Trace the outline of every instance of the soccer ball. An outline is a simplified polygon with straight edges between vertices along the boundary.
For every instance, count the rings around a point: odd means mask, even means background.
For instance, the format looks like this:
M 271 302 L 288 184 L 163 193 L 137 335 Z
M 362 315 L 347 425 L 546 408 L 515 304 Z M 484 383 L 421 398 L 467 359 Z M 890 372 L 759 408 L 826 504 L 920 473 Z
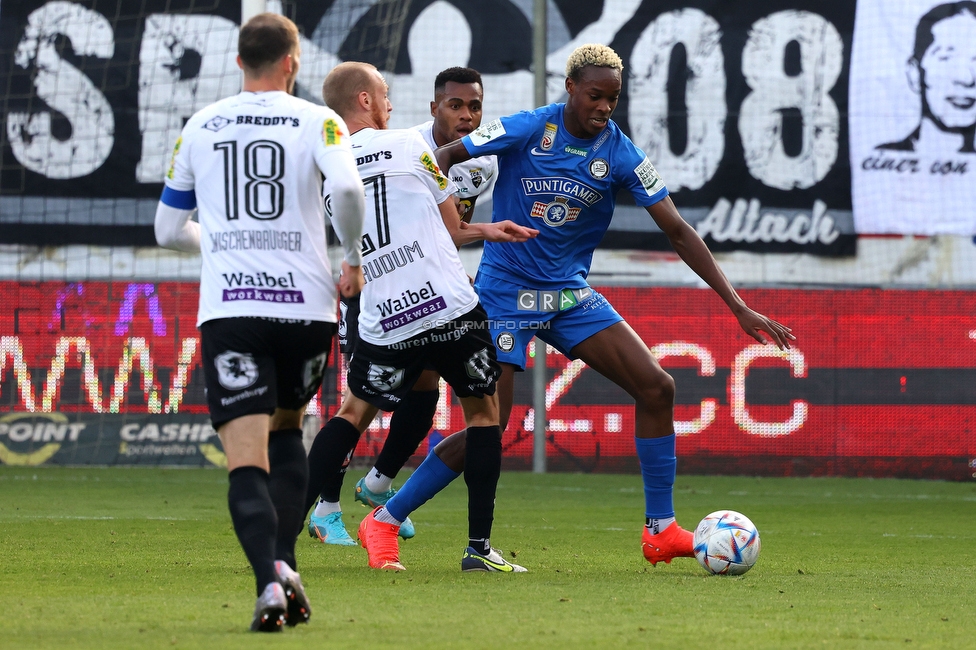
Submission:
M 694 533 L 694 552 L 697 560 L 709 573 L 718 574 L 740 575 L 749 570 L 757 561 L 760 551 L 760 539 L 758 530 L 748 518 L 737 512 L 723 509 L 707 515 L 698 525 Z

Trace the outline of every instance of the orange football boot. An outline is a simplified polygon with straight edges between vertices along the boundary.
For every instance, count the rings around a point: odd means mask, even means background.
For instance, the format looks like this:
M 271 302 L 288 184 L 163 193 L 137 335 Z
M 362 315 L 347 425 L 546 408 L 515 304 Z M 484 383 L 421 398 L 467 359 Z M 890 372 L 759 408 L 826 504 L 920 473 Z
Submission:
M 674 557 L 694 557 L 693 533 L 680 527 L 677 522 L 673 522 L 663 531 L 657 535 L 651 534 L 649 529 L 645 525 L 642 537 L 642 549 L 644 557 L 654 566 L 661 561 L 669 564 Z
M 358 537 L 361 544 L 367 551 L 369 560 L 369 566 L 376 569 L 402 571 L 406 569 L 399 561 L 398 535 L 400 526 L 375 520 L 374 514 L 383 506 L 379 506 L 363 519 L 358 530 Z

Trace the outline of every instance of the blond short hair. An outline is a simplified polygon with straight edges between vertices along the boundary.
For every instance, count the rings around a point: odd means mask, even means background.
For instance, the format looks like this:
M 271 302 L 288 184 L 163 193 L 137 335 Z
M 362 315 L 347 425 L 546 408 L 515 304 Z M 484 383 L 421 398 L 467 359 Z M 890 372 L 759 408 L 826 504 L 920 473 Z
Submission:
M 570 54 L 566 66 L 566 76 L 578 82 L 580 71 L 587 66 L 605 67 L 623 71 L 623 64 L 621 58 L 613 49 L 608 46 L 600 44 L 584 44 L 577 48 Z
M 358 96 L 362 92 L 372 93 L 378 84 L 376 67 L 368 63 L 348 61 L 338 64 L 327 76 L 323 84 L 323 99 L 327 106 L 334 110 L 345 119 L 355 111 L 358 104 Z

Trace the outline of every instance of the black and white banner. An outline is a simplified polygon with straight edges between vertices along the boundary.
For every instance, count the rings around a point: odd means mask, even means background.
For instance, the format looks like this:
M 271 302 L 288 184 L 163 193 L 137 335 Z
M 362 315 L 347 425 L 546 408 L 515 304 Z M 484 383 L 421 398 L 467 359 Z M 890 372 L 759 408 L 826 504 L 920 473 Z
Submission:
M 850 121 L 854 212 L 857 232 L 976 235 L 976 150 L 973 143 L 976 130 L 976 2 L 937 3 L 930 0 L 909 0 L 893 3 L 882 0 L 858 0 L 851 73 Z
M 715 250 L 802 251 L 835 256 L 854 253 L 847 123 L 848 70 L 854 24 L 854 4 L 840 0 L 765 2 L 738 0 L 557 0 L 549 4 L 549 100 L 562 101 L 565 60 L 574 47 L 587 42 L 609 43 L 623 57 L 626 68 L 621 102 L 614 117 L 662 172 L 680 210 Z M 24 0 L 0 5 L 0 69 L 7 75 L 0 183 L 0 238 L 7 242 L 152 244 L 152 219 L 170 149 L 186 119 L 199 109 L 240 89 L 240 74 L 235 62 L 240 3 L 220 2 L 205 8 L 189 0 L 119 1 L 108 13 L 100 3 Z M 532 107 L 531 0 L 373 2 L 369 0 L 336 0 L 332 2 L 284 4 L 303 31 L 298 93 L 316 100 L 325 74 L 340 60 L 368 60 L 383 70 L 391 86 L 394 128 L 427 121 L 434 75 L 450 65 L 470 65 L 484 73 L 486 119 Z M 668 243 L 643 210 L 622 204 L 603 246 L 661 248 Z

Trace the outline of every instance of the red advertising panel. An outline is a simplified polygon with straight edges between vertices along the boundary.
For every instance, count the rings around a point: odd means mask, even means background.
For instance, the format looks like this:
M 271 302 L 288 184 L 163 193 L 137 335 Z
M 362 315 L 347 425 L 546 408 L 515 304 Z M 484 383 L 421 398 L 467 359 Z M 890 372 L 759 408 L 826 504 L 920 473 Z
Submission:
M 763 474 L 824 474 L 972 478 L 976 456 L 976 295 L 970 292 L 850 290 L 753 290 L 740 292 L 752 307 L 792 327 L 799 340 L 786 353 L 748 338 L 713 291 L 681 288 L 601 288 L 675 378 L 679 471 Z M 207 425 L 196 317 L 196 283 L 57 282 L 0 282 L 0 462 L 203 463 L 219 461 L 219 443 Z M 549 354 L 549 467 L 580 471 L 635 471 L 633 401 L 621 390 L 579 362 Z M 507 467 L 530 467 L 532 448 L 531 382 L 527 373 L 516 382 L 516 403 L 504 440 Z M 325 416 L 335 410 L 342 374 L 333 370 L 309 411 Z M 460 407 L 444 394 L 435 421 L 435 437 L 463 427 Z M 357 454 L 377 453 L 389 418 L 379 418 L 363 438 Z

